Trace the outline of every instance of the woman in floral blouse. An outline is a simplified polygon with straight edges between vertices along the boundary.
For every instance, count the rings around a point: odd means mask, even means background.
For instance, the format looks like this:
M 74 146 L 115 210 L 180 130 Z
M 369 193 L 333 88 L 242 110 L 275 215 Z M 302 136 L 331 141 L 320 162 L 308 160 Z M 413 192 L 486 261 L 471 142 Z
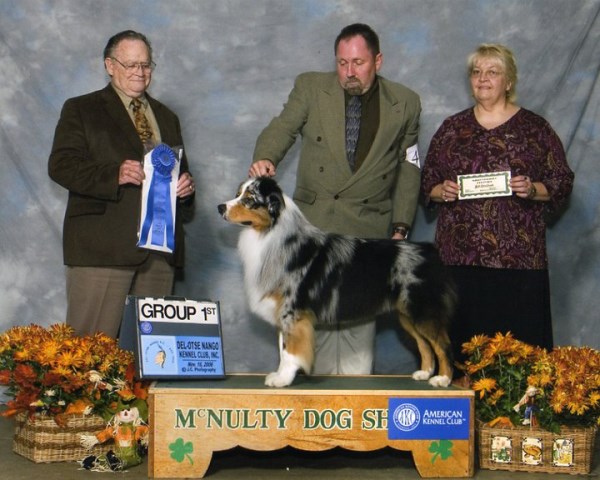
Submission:
M 446 119 L 432 138 L 423 171 L 422 190 L 428 204 L 438 206 L 439 213 L 435 239 L 444 263 L 451 268 L 458 286 L 459 305 L 451 331 L 455 358 L 462 361 L 461 345 L 475 334 L 511 331 L 518 340 L 548 348 L 553 346 L 547 253 L 545 237 L 547 214 L 560 208 L 566 201 L 572 190 L 574 175 L 567 163 L 562 143 L 548 122 L 538 115 L 517 105 L 515 101 L 517 70 L 512 52 L 502 45 L 483 44 L 468 58 L 468 68 L 475 105 Z M 473 191 L 473 185 L 458 179 L 458 175 L 510 172 L 509 189 L 501 196 L 467 198 Z

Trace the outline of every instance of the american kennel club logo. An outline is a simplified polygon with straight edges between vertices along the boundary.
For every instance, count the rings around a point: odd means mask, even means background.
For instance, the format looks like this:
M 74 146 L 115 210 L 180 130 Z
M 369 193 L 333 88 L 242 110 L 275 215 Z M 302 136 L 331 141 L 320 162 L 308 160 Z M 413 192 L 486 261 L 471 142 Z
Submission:
M 470 404 L 469 399 L 459 398 L 389 398 L 389 421 L 388 438 L 396 440 L 464 440 L 469 439 L 470 415 Z
M 421 416 L 418 409 L 412 404 L 406 403 L 398 406 L 393 412 L 393 423 L 395 427 L 404 432 L 409 432 L 417 428 L 420 423 Z

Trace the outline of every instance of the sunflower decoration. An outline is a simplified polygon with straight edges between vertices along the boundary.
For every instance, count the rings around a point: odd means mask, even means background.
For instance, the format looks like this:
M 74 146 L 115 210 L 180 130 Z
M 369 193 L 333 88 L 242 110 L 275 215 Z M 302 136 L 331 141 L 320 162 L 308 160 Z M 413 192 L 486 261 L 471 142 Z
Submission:
M 96 413 L 109 420 L 124 404 L 134 404 L 143 411 L 147 395 L 147 385 L 134 379 L 134 365 L 132 352 L 120 349 L 116 340 L 101 333 L 83 337 L 75 336 L 72 327 L 62 324 L 54 324 L 47 328 L 36 325 L 13 327 L 0 336 L 0 385 L 7 385 L 7 395 L 13 398 L 7 402 L 7 408 L 2 412 L 1 416 L 11 416 L 21 412 L 52 415 L 60 425 L 65 415 L 72 413 Z
M 509 333 L 498 333 L 494 336 L 476 335 L 463 345 L 463 351 L 468 357 L 467 361 L 459 368 L 465 372 L 475 393 L 476 414 L 479 420 L 494 425 L 510 426 L 519 424 L 537 426 L 556 433 L 563 426 L 591 426 L 600 424 L 600 352 L 588 347 L 557 347 L 550 351 L 519 341 Z

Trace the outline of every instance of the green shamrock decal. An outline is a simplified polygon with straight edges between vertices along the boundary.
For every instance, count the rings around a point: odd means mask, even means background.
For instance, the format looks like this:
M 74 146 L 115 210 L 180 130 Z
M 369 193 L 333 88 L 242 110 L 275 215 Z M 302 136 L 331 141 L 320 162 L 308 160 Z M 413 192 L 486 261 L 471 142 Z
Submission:
M 439 455 L 443 461 L 448 458 L 453 455 L 452 450 L 453 443 L 449 440 L 440 440 L 439 442 L 433 441 L 429 447 L 428 451 L 433 454 L 431 462 L 433 464 Z
M 183 438 L 178 438 L 175 442 L 169 445 L 169 448 L 172 452 L 170 456 L 179 463 L 183 462 L 186 457 L 190 462 L 193 466 L 193 461 L 190 455 L 193 451 L 193 446 L 192 442 L 184 442 Z

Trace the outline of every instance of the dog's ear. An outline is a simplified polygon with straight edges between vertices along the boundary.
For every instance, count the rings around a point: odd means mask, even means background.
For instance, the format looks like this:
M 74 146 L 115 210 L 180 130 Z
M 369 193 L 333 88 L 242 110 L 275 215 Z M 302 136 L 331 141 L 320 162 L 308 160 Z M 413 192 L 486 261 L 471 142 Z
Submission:
M 276 191 L 270 193 L 267 197 L 267 206 L 269 214 L 273 220 L 273 223 L 275 223 L 279 217 L 282 209 L 286 206 L 281 192 Z

